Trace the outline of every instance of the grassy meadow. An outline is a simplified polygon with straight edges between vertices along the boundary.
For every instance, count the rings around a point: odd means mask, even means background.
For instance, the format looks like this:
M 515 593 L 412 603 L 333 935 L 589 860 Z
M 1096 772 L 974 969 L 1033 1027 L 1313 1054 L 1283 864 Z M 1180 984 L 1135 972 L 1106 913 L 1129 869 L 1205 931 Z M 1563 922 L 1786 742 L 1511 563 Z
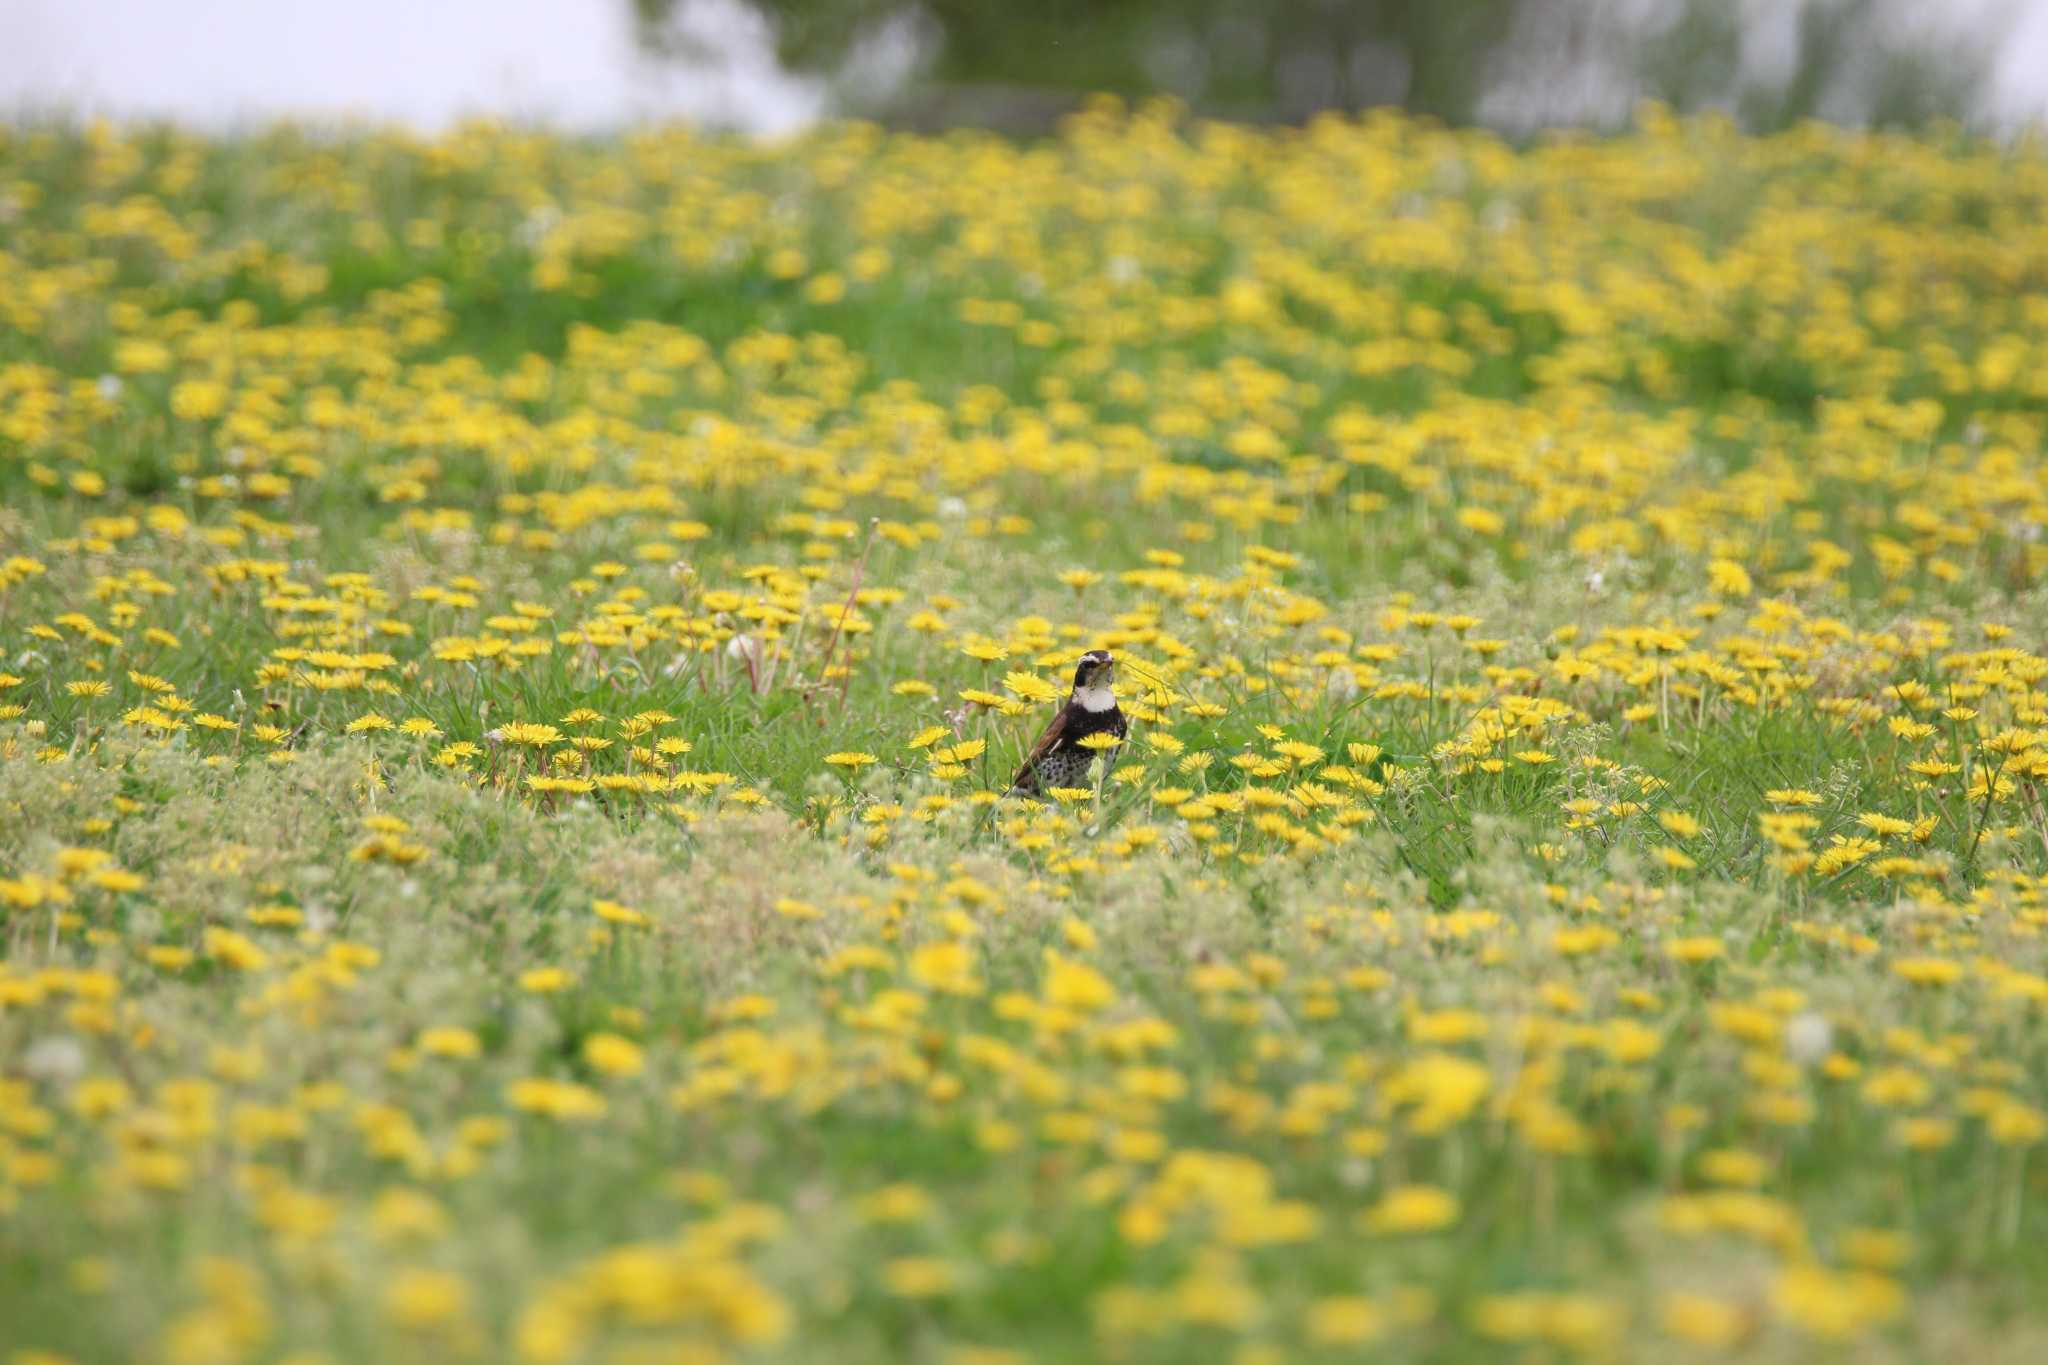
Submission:
M 279 128 L 228 141 L 150 129 L 0 127 L 0 1362 L 1049 1365 L 1053 1362 L 2040 1361 L 2048 1350 L 2048 158 L 2039 147 L 1810 128 L 1762 139 L 1648 110 L 1626 135 L 1522 145 L 1384 115 L 1263 131 L 1101 103 L 1043 144 L 834 124 L 778 145 L 655 129 L 600 141 L 480 124 L 437 136 Z M 1088 646 L 1113 648 L 1132 731 L 1087 787 L 1042 804 L 1000 796 Z

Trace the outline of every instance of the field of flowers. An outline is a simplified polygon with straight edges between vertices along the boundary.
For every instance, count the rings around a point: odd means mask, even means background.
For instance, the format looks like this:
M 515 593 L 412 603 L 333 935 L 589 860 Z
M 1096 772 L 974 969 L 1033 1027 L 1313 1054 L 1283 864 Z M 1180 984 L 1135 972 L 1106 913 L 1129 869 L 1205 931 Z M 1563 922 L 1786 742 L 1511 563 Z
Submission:
M 2037 1361 L 2048 1357 L 2048 228 L 2042 149 L 1810 128 L 1764 140 L 1647 111 L 1629 135 L 1522 146 L 1382 115 L 1267 132 L 1100 104 L 1044 145 L 835 125 L 777 146 L 655 130 L 600 142 L 480 125 L 439 137 L 278 129 L 235 141 L 103 128 L 0 128 L 0 1361 L 51 1362 L 1177 1362 L 1591 1360 Z M 1088 646 L 1113 648 L 1132 731 L 1093 785 L 1042 804 L 1000 796 Z

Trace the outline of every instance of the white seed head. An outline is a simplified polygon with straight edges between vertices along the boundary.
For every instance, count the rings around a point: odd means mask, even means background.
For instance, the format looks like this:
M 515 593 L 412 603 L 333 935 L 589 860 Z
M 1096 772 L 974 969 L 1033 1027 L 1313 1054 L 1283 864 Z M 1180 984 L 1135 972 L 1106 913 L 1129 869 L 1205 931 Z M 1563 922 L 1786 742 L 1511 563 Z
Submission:
M 76 1038 L 66 1035 L 41 1038 L 28 1045 L 21 1055 L 20 1065 L 23 1072 L 33 1078 L 50 1083 L 63 1084 L 76 1079 L 86 1068 L 85 1048 Z
M 1784 1034 L 1787 1055 L 1801 1064 L 1811 1065 L 1826 1057 L 1832 1049 L 1832 1028 L 1826 1017 L 1815 1011 L 1806 1011 L 1795 1016 L 1787 1022 Z

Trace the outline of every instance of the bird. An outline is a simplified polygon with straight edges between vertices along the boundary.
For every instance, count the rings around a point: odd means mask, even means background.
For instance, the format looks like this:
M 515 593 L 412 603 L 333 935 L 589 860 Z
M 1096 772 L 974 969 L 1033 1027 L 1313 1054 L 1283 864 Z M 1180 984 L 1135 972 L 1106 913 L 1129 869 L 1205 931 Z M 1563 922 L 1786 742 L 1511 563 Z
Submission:
M 1115 661 L 1108 649 L 1086 651 L 1077 661 L 1071 694 L 1040 735 L 1014 776 L 1008 795 L 1043 797 L 1048 789 L 1086 787 L 1098 750 L 1080 742 L 1091 736 L 1108 732 L 1121 741 L 1128 732 L 1128 720 L 1119 708 L 1114 689 Z

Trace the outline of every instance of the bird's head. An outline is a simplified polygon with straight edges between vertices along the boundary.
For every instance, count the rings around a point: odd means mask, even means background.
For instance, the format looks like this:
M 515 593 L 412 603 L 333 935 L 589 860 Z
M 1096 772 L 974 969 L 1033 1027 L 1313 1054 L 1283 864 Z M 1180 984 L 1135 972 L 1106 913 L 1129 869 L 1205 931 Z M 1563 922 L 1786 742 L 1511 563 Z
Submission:
M 1115 675 L 1115 662 L 1109 650 L 1098 649 L 1085 652 L 1077 662 L 1074 680 L 1074 694 L 1084 707 L 1091 710 L 1106 710 L 1115 704 L 1113 686 Z
M 1114 681 L 1115 663 L 1112 654 L 1107 649 L 1093 649 L 1082 654 L 1077 662 L 1074 683 L 1075 690 L 1095 686 L 1105 686 Z

